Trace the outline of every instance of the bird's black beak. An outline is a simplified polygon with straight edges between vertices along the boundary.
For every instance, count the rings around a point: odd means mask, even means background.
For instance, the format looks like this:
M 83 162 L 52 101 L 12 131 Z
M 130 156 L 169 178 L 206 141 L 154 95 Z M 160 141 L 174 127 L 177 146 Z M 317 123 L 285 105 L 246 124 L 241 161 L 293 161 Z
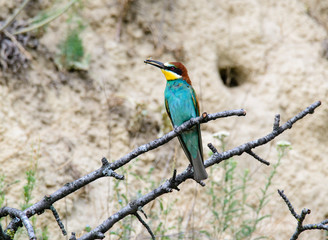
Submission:
M 154 60 L 152 60 L 148 59 L 144 61 L 144 63 L 152 65 L 161 69 L 164 69 L 165 67 L 165 65 L 161 62 Z

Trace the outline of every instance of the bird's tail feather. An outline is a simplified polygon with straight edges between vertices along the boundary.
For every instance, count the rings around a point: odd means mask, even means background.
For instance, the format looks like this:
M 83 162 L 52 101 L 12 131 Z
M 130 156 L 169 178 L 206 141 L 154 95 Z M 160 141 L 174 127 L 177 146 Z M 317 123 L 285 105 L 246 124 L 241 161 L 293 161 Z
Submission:
M 202 158 L 200 153 L 199 151 L 196 158 L 192 158 L 192 163 L 194 171 L 194 178 L 196 181 L 200 181 L 208 178 L 208 175 L 205 169 Z

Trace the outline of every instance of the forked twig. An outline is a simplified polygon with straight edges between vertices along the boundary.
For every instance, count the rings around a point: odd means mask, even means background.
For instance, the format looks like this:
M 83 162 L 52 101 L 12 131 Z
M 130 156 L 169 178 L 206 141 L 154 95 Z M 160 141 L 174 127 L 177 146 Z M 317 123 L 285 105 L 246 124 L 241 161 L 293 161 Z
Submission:
M 142 154 L 158 147 L 168 142 L 181 133 L 189 129 L 194 125 L 207 122 L 221 117 L 234 116 L 234 115 L 241 116 L 245 115 L 245 110 L 234 110 L 211 114 L 203 114 L 199 117 L 191 119 L 164 136 L 141 146 L 116 161 L 110 164 L 104 157 L 102 161 L 102 167 L 95 171 L 79 179 L 67 184 L 52 194 L 23 211 L 26 216 L 30 217 L 35 214 L 49 208 L 52 204 L 97 179 L 110 175 L 119 179 L 124 179 L 119 175 L 113 174 L 113 171 L 128 163 L 133 159 Z M 128 215 L 135 215 L 144 206 L 155 199 L 166 193 L 172 192 L 172 188 L 178 187 L 182 182 L 193 178 L 193 171 L 189 166 L 186 170 L 161 184 L 159 187 L 135 200 L 131 201 L 123 208 L 111 216 L 98 226 L 86 234 L 79 238 L 79 240 L 104 238 L 104 233 L 108 231 L 113 225 Z M 212 148 L 215 153 L 204 163 L 205 167 L 220 163 L 222 161 L 243 153 L 247 153 L 253 155 L 251 150 L 272 140 L 286 130 L 291 128 L 293 124 L 307 115 L 313 113 L 316 108 L 322 104 L 319 101 L 314 103 L 304 110 L 289 120 L 283 125 L 279 126 L 279 120 L 276 116 L 272 132 L 265 136 L 256 140 L 248 142 L 225 152 L 219 153 Z M 21 220 L 12 220 L 5 230 L 9 229 L 15 232 L 20 225 Z M 261 159 L 255 154 L 257 160 Z M 174 180 L 174 187 L 171 185 Z M 262 162 L 267 162 L 262 159 Z
M 165 144 L 177 136 L 182 132 L 197 124 L 203 123 L 220 118 L 232 116 L 243 116 L 247 113 L 242 109 L 240 110 L 233 110 L 209 114 L 204 113 L 201 117 L 194 118 L 184 123 L 172 131 L 166 134 L 160 138 L 143 145 L 133 150 L 133 151 L 112 163 L 109 163 L 106 158 L 102 158 L 102 166 L 98 169 L 72 182 L 68 183 L 50 195 L 46 195 L 43 199 L 23 211 L 25 212 L 28 218 L 47 209 L 49 209 L 52 204 L 90 183 L 100 178 L 110 176 L 122 181 L 125 177 L 116 173 L 113 171 L 123 166 L 140 155 L 146 152 Z M 20 225 L 20 220 L 12 220 L 5 229 L 15 233 Z M 99 232 L 94 232 L 93 235 L 94 239 L 99 237 L 103 233 Z M 171 186 L 167 186 L 165 191 L 172 191 Z M 138 210 L 136 209 L 129 213 L 133 214 Z
M 84 240 L 95 239 L 95 237 L 99 232 L 103 233 L 107 231 L 117 222 L 127 216 L 136 212 L 140 208 L 144 206 L 155 199 L 164 194 L 172 192 L 171 184 L 171 179 L 166 181 L 161 185 L 159 187 L 137 199 L 132 201 L 126 206 L 104 221 L 104 222 L 88 233 L 79 238 L 79 240 Z M 280 134 L 286 130 L 291 128 L 293 124 L 307 115 L 313 113 L 316 108 L 321 105 L 320 101 L 314 103 L 304 110 L 289 120 L 284 124 L 269 134 L 264 137 L 258 139 L 244 144 L 232 149 L 219 154 L 220 153 L 215 153 L 203 164 L 207 167 L 219 163 L 224 160 L 228 159 L 235 155 L 240 155 L 245 152 L 249 151 L 251 149 L 262 145 L 270 141 Z M 192 172 L 187 167 L 187 169 L 175 177 L 175 186 L 177 187 L 183 182 L 192 177 Z
M 285 202 L 288 207 L 289 210 L 294 217 L 297 221 L 297 226 L 295 231 L 290 240 L 296 240 L 303 231 L 308 230 L 324 230 L 328 231 L 328 219 L 316 224 L 309 224 L 303 225 L 306 215 L 310 214 L 312 210 L 305 208 L 303 209 L 300 215 L 297 214 L 294 209 L 292 205 L 286 195 L 285 195 L 283 190 L 278 190 L 279 195 L 280 195 Z

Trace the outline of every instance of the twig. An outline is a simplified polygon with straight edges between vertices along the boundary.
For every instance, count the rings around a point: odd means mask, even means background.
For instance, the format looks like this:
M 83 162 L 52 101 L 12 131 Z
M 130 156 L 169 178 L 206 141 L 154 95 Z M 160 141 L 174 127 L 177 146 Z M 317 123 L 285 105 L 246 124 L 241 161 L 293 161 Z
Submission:
M 306 216 L 307 215 L 311 213 L 311 210 L 306 208 L 303 209 L 300 215 L 297 214 L 294 209 L 292 205 L 286 195 L 285 195 L 283 190 L 278 190 L 279 195 L 282 197 L 288 207 L 288 208 L 297 221 L 297 226 L 295 231 L 290 240 L 296 240 L 301 233 L 306 230 L 324 230 L 328 231 L 328 219 L 316 224 L 309 224 L 303 225 L 304 220 Z
M 72 232 L 70 237 L 69 240 L 76 240 L 76 236 L 75 232 Z
M 162 185 L 150 192 L 142 196 L 138 199 L 132 201 L 127 205 L 107 219 L 101 224 L 91 231 L 82 236 L 79 240 L 95 239 L 94 236 L 99 232 L 105 232 L 109 230 L 114 224 L 128 215 L 133 214 L 137 211 L 138 208 L 142 207 L 160 196 L 166 193 L 172 192 L 171 185 L 171 180 L 166 180 Z M 292 127 L 295 122 L 301 119 L 308 114 L 313 113 L 314 109 L 320 106 L 321 102 L 316 102 L 294 117 L 289 120 L 276 131 L 273 132 L 264 137 L 254 141 L 249 142 L 227 151 L 219 155 L 217 154 L 212 155 L 204 164 L 207 167 L 220 162 L 229 158 L 235 155 L 240 155 L 244 152 L 248 151 L 253 148 L 260 146 L 269 141 L 270 141 L 283 132 L 287 129 Z M 187 169 L 175 177 L 175 185 L 178 186 L 183 182 L 192 177 L 193 175 L 191 170 L 187 168 Z
M 12 16 L 11 15 L 1 27 L 0 25 L 0 32 L 1 32 L 9 26 L 15 19 L 25 7 L 30 0 L 25 0 L 19 8 L 15 10 L 15 11 Z
M 278 113 L 275 117 L 274 121 L 273 128 L 274 131 L 278 130 L 280 122 L 280 116 Z
M 24 212 L 29 217 L 50 207 L 55 202 L 63 198 L 91 182 L 102 177 L 105 177 L 104 172 L 105 168 L 109 168 L 113 171 L 122 166 L 128 163 L 139 155 L 156 148 L 168 142 L 181 133 L 189 129 L 194 125 L 207 122 L 221 117 L 234 116 L 234 115 L 241 116 L 245 115 L 245 110 L 233 110 L 212 114 L 205 114 L 199 117 L 191 119 L 178 127 L 169 133 L 160 138 L 143 145 L 134 150 L 120 159 L 110 164 L 103 159 L 103 166 L 97 170 L 79 179 L 67 184 L 52 194 L 28 208 Z M 128 215 L 133 215 L 142 207 L 157 198 L 166 193 L 172 192 L 171 184 L 171 180 L 167 180 L 157 188 L 135 200 L 129 202 L 129 204 L 111 216 L 98 226 L 81 237 L 80 240 L 91 239 L 98 239 L 104 237 L 104 233 L 110 229 L 114 224 Z M 206 168 L 236 155 L 240 155 L 254 148 L 262 145 L 270 141 L 287 129 L 291 128 L 293 124 L 308 114 L 313 113 L 316 108 L 320 106 L 321 102 L 316 102 L 294 117 L 289 120 L 275 131 L 272 132 L 266 136 L 239 146 L 219 154 L 213 154 L 204 164 Z M 179 184 L 194 176 L 190 168 L 188 168 L 175 177 L 175 184 L 178 188 Z M 12 220 L 5 230 L 10 229 L 15 232 L 18 228 L 21 222 Z
M 257 160 L 262 163 L 266 165 L 270 165 L 271 164 L 267 161 L 263 159 L 256 154 L 251 150 L 249 150 L 245 152 L 252 156 Z
M 64 236 L 68 235 L 67 234 L 66 230 L 65 229 L 64 225 L 61 220 L 58 213 L 52 204 L 50 207 L 50 209 L 52 212 L 55 218 L 55 219 L 59 226 Z
M 20 52 L 24 54 L 25 57 L 29 60 L 33 59 L 32 58 L 31 54 L 27 51 L 26 50 L 18 40 L 17 42 L 17 39 L 10 33 L 6 30 L 3 31 L 6 36 L 15 44 L 20 51 Z
M 4 217 L 5 216 L 10 215 L 11 218 L 18 218 L 23 224 L 26 229 L 30 240 L 35 240 L 37 239 L 35 234 L 34 231 L 33 227 L 24 211 L 19 210 L 14 208 L 7 207 L 4 207 L 0 208 L 0 218 Z
M 150 234 L 152 239 L 155 240 L 155 236 L 152 231 L 148 224 L 142 219 L 140 215 L 136 212 L 135 214 L 134 214 L 143 225 L 147 230 L 149 234 Z
M 245 116 L 246 112 L 242 109 L 238 110 L 233 110 L 215 113 L 213 114 L 208 114 L 205 118 L 202 116 L 190 119 L 190 120 L 177 127 L 172 131 L 166 134 L 162 137 L 146 144 L 142 145 L 120 159 L 111 164 L 112 169 L 114 170 L 122 166 L 138 156 L 144 153 L 154 149 L 168 142 L 186 130 L 197 124 L 204 123 L 220 118 L 232 116 Z
M 171 185 L 170 183 L 170 189 L 174 189 L 178 191 L 180 191 L 180 190 L 176 184 L 176 177 L 177 171 L 178 170 L 174 169 L 172 178 L 170 180 Z
M 292 205 L 289 200 L 284 193 L 284 191 L 282 190 L 278 190 L 279 195 L 282 197 L 288 207 L 288 208 L 293 216 L 297 219 L 301 218 L 300 217 L 295 211 Z
M 213 154 L 218 153 L 217 149 L 214 147 L 212 143 L 208 143 L 208 145 L 207 145 L 209 148 L 213 153 Z
M 33 24 L 27 27 L 22 28 L 18 30 L 13 33 L 15 35 L 25 33 L 41 27 L 49 23 L 57 18 L 67 11 L 74 3 L 78 1 L 79 0 L 72 0 L 66 4 L 62 9 L 60 9 L 53 15 L 35 24 Z
M 275 130 L 272 131 L 272 132 L 265 136 L 256 140 L 248 142 L 232 149 L 224 152 L 219 155 L 217 154 L 212 155 L 204 164 L 207 167 L 211 166 L 219 162 L 217 161 L 219 160 L 224 160 L 230 158 L 235 155 L 241 155 L 241 154 L 250 150 L 254 148 L 265 144 L 272 140 L 286 130 L 292 128 L 293 124 L 307 115 L 313 113 L 315 109 L 321 105 L 321 101 L 317 101 L 295 116 L 287 121 L 287 122 L 279 127 Z
M 188 129 L 197 124 L 206 122 L 220 118 L 232 116 L 244 116 L 246 112 L 242 109 L 238 110 L 233 110 L 215 113 L 213 114 L 206 114 L 205 118 L 202 116 L 192 119 L 184 123 L 172 131 L 160 138 L 143 145 L 135 149 L 131 152 L 120 159 L 112 163 L 109 163 L 106 158 L 102 158 L 102 166 L 98 169 L 72 182 L 66 184 L 61 188 L 56 191 L 50 195 L 45 196 L 43 199 L 28 208 L 24 211 L 28 217 L 30 217 L 39 212 L 49 209 L 52 204 L 61 199 L 90 183 L 100 178 L 108 176 L 108 175 L 116 177 L 110 172 L 119 168 L 128 163 L 133 159 L 142 154 L 146 152 L 156 148 L 168 142 L 178 135 L 182 132 Z M 20 225 L 20 220 L 15 221 L 13 220 L 7 226 L 6 230 L 10 230 L 15 233 Z M 168 184 L 165 190 L 163 193 L 173 191 Z M 92 233 L 94 238 L 98 237 L 98 231 Z M 136 211 L 133 211 L 128 214 L 134 213 Z

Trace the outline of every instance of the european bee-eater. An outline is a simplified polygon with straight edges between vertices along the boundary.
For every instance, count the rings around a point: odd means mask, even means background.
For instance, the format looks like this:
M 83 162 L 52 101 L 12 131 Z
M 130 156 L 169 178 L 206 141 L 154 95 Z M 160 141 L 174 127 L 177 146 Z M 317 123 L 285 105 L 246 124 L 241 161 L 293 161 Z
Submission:
M 179 62 L 170 62 L 164 63 L 153 60 L 146 60 L 143 62 L 157 67 L 161 69 L 167 81 L 164 94 L 165 96 L 165 106 L 167 113 L 170 118 L 173 127 L 177 127 L 192 118 L 199 116 L 199 106 L 197 97 L 189 77 L 187 70 L 183 64 Z M 200 126 L 199 124 L 182 133 L 178 137 L 180 143 L 194 170 L 194 179 L 198 182 L 207 178 L 208 176 L 203 163 L 203 152 Z

